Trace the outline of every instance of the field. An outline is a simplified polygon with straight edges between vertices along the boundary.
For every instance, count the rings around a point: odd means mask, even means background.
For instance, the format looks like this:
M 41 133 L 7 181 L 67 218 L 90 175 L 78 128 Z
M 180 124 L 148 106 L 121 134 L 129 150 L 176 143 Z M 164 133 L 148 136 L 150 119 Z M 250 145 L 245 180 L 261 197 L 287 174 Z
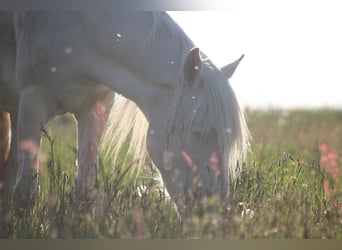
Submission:
M 163 187 L 158 181 L 158 174 L 149 163 L 143 169 L 137 179 L 133 178 L 135 172 L 134 164 L 118 164 L 114 167 L 108 158 L 102 153 L 99 169 L 98 191 L 93 199 L 85 203 L 78 203 L 74 193 L 75 161 L 76 157 L 74 123 L 70 116 L 60 117 L 51 122 L 44 137 L 39 178 L 40 182 L 40 197 L 30 211 L 19 211 L 13 208 L 6 218 L 9 222 L 7 227 L 2 229 L 2 237 L 11 238 L 169 238 L 223 238 L 234 239 L 257 238 L 342 238 L 342 217 L 341 202 L 342 188 L 340 183 L 339 166 L 342 162 L 342 111 L 328 110 L 301 110 L 285 111 L 279 110 L 263 111 L 247 110 L 247 120 L 252 137 L 251 146 L 246 161 L 238 166 L 242 171 L 239 177 L 230 183 L 231 197 L 229 206 L 217 208 L 211 205 L 216 201 L 209 199 L 199 207 L 189 210 L 189 214 L 180 221 L 171 202 L 163 191 Z

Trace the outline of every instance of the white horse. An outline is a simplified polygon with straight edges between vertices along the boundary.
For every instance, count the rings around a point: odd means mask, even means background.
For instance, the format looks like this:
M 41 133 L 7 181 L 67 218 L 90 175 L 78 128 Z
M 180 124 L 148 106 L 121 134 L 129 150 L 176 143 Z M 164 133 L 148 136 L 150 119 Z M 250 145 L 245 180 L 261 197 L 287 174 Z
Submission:
M 15 49 L 9 64 L 1 60 L 2 76 L 0 83 L 0 109 L 11 112 L 12 124 L 12 145 L 16 144 L 17 150 L 11 146 L 10 159 L 18 164 L 18 168 L 13 197 L 19 206 L 26 207 L 34 190 L 34 178 L 37 168 L 41 136 L 40 128 L 55 116 L 68 112 L 74 113 L 78 123 L 78 171 L 76 179 L 76 191 L 82 195 L 87 194 L 94 186 L 100 139 L 106 124 L 113 102 L 114 91 L 128 99 L 115 106 L 111 113 L 108 135 L 104 137 L 104 144 L 114 146 L 114 156 L 132 131 L 130 151 L 135 152 L 134 157 L 143 164 L 147 154 L 145 149 L 146 145 L 149 156 L 160 172 L 168 192 L 180 209 L 190 201 L 198 201 L 208 195 L 217 195 L 225 201 L 229 193 L 228 186 L 229 176 L 235 174 L 234 167 L 244 154 L 248 143 L 248 132 L 243 114 L 227 80 L 234 72 L 241 58 L 220 70 L 200 51 L 173 20 L 163 12 L 25 12 L 24 13 L 6 14 L 7 28 L 15 34 Z M 9 93 L 15 92 L 10 102 L 6 101 L 4 89 Z M 7 163 L 6 169 L 10 172 L 11 166 Z

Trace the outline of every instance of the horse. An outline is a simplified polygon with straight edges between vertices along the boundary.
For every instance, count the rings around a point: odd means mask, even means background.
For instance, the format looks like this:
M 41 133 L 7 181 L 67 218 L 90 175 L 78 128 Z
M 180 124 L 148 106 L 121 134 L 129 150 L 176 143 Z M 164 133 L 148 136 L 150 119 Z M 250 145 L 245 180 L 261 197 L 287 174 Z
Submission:
M 42 128 L 51 118 L 68 112 L 73 113 L 77 121 L 78 137 L 78 168 L 75 183 L 76 192 L 82 196 L 94 188 L 98 162 L 98 150 L 101 145 L 112 146 L 114 159 L 126 139 L 130 138 L 129 152 L 142 162 L 148 157 L 158 169 L 167 191 L 180 210 L 192 201 L 199 201 L 209 195 L 217 195 L 223 202 L 229 197 L 229 178 L 236 175 L 235 166 L 243 157 L 247 149 L 249 134 L 245 119 L 234 92 L 227 79 L 231 77 L 242 58 L 220 69 L 197 47 L 174 20 L 165 12 L 95 12 L 22 12 L 1 14 L 1 26 L 11 34 L 6 38 L 1 36 L 1 45 L 15 48 L 6 53 L 7 59 L 1 60 L 0 109 L 10 113 L 12 136 L 10 150 L 5 165 L 4 187 L 8 176 L 14 176 L 13 199 L 19 207 L 26 208 L 32 195 L 36 193 L 34 184 L 37 171 Z M 115 94 L 121 95 L 123 100 L 113 106 Z M 11 193 L 12 182 L 6 190 Z

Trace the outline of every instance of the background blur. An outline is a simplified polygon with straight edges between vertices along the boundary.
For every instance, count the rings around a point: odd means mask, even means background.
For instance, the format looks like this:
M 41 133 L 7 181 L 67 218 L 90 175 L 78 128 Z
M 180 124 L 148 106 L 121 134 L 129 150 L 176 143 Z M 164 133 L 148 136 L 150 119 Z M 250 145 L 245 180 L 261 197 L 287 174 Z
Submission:
M 342 20 L 341 9 L 339 1 L 330 0 L 324 1 L 294 0 L 280 1 L 263 0 L 259 1 L 245 0 L 232 0 L 223 11 L 190 11 L 168 12 L 185 31 L 189 36 L 212 60 L 216 65 L 220 67 L 237 59 L 242 54 L 246 55 L 230 82 L 243 106 L 253 108 L 342 108 L 341 90 L 342 76 L 340 67 L 342 59 L 342 37 L 340 31 Z

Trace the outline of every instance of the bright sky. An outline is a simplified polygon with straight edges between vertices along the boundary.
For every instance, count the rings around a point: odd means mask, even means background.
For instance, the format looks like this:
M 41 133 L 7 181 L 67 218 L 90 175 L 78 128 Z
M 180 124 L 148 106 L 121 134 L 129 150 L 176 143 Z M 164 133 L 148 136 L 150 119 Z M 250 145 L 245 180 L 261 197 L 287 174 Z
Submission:
M 283 1 L 261 0 L 234 0 L 230 6 L 223 11 L 185 12 L 168 12 L 176 20 L 189 36 L 212 60 L 216 65 L 220 67 L 237 59 L 242 54 L 246 55 L 230 81 L 242 105 L 254 108 L 261 107 L 281 107 L 285 108 L 294 107 L 300 108 L 313 107 L 342 107 L 342 2 L 338 0 L 291 0 Z

